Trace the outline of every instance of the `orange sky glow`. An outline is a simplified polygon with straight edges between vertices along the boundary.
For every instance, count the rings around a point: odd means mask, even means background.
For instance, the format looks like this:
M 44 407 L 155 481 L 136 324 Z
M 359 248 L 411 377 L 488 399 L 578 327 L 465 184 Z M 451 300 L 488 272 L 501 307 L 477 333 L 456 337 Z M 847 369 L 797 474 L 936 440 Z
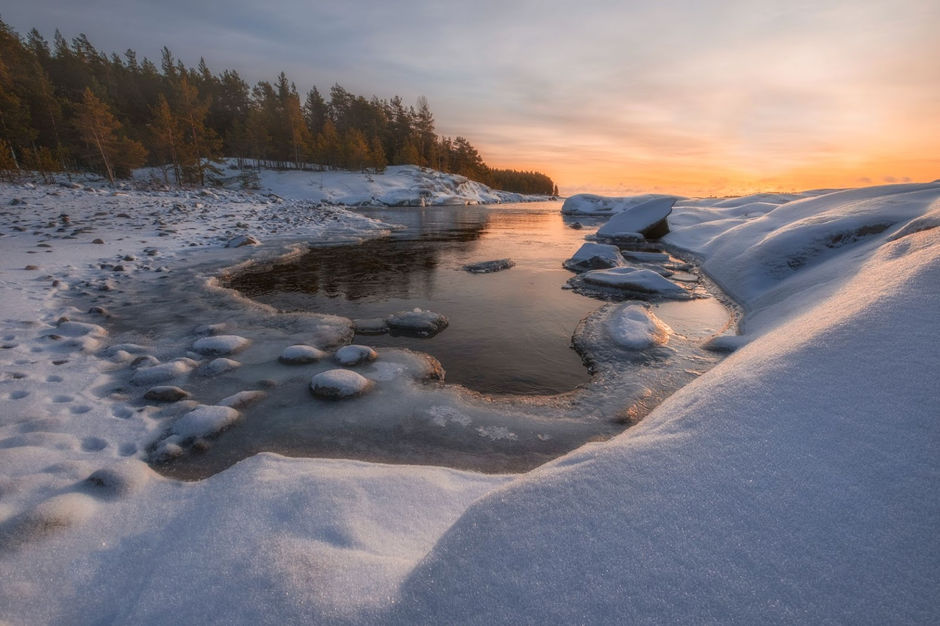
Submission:
M 316 84 L 324 94 L 337 82 L 356 94 L 400 95 L 408 104 L 425 95 L 434 111 L 438 134 L 468 138 L 491 166 L 542 171 L 555 179 L 564 195 L 584 191 L 619 194 L 653 191 L 697 195 L 855 186 L 940 179 L 940 7 L 939 0 L 641 0 L 513 0 L 479 0 L 472 2 L 349 0 L 338 3 L 277 0 L 271 8 L 251 0 L 164 0 L 157 2 L 32 0 L 5 7 L 3 17 L 24 33 L 34 26 L 48 34 L 61 27 L 70 35 L 85 31 L 101 50 L 137 49 L 139 55 L 157 59 L 164 44 L 191 66 L 203 56 L 213 69 L 235 68 L 250 82 L 273 79 L 283 69 L 303 92 Z

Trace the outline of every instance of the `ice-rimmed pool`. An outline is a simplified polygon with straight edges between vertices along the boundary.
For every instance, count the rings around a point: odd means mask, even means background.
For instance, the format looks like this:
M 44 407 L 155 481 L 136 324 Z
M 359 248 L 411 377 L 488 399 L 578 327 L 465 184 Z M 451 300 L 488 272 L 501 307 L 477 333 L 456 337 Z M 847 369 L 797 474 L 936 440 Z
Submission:
M 572 273 L 561 267 L 594 229 L 582 219 L 581 229 L 559 214 L 560 203 L 367 210 L 370 216 L 405 226 L 390 237 L 361 243 L 327 242 L 279 261 L 271 257 L 283 243 L 241 255 L 266 260 L 223 273 L 223 291 L 205 282 L 232 257 L 223 252 L 195 252 L 179 261 L 168 275 L 131 287 L 137 291 L 97 295 L 116 315 L 109 322 L 116 341 L 141 344 L 140 352 L 166 363 L 182 362 L 184 372 L 170 382 L 192 395 L 177 403 L 148 402 L 132 368 L 116 368 L 108 393 L 154 420 L 156 436 L 150 457 L 165 474 L 190 479 L 205 477 L 257 452 L 416 464 L 434 464 L 488 472 L 523 472 L 588 442 L 612 437 L 721 358 L 701 347 L 706 338 L 728 329 L 729 311 L 713 297 L 651 303 L 651 311 L 671 329 L 667 343 L 636 351 L 612 344 L 604 335 L 617 308 L 565 288 Z M 302 366 L 281 364 L 278 357 L 288 345 L 307 344 L 331 351 L 346 342 L 368 344 L 378 350 L 378 360 L 350 368 L 372 381 L 367 395 L 337 402 L 312 397 L 309 386 L 312 376 L 338 366 L 331 357 Z M 451 320 L 445 331 L 427 339 L 386 335 L 353 335 L 350 319 L 380 317 L 417 307 L 442 313 Z M 244 337 L 248 342 L 220 368 L 196 349 L 209 324 L 223 325 L 210 331 Z M 462 269 L 465 264 L 509 257 L 516 265 L 493 274 L 471 274 Z M 222 405 L 244 391 L 251 397 L 237 412 L 207 411 L 181 421 L 197 405 Z M 224 432 L 186 438 L 190 429 L 177 426 L 207 419 L 224 418 Z M 433 368 L 411 350 L 431 354 L 444 365 L 447 384 L 422 382 Z M 178 443 L 184 453 L 174 459 L 164 455 Z

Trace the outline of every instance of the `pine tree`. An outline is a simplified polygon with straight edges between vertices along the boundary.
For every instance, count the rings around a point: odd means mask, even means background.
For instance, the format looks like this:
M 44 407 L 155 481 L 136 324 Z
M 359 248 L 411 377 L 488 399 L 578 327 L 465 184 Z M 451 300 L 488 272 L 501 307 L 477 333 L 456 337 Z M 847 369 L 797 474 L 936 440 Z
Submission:
M 86 88 L 82 101 L 77 108 L 74 124 L 84 142 L 91 148 L 91 160 L 97 161 L 113 185 L 116 175 L 129 175 L 130 170 L 143 164 L 146 157 L 146 150 L 137 142 L 118 135 L 121 125 L 114 117 L 107 105 L 94 95 L 91 90 Z
M 182 134 L 180 127 L 179 120 L 173 115 L 168 102 L 164 96 L 160 94 L 156 105 L 153 109 L 153 120 L 151 124 L 152 144 L 155 155 L 160 161 L 160 165 L 164 167 L 164 177 L 167 178 L 166 167 L 169 166 L 173 173 L 175 183 L 179 186 L 182 182 L 182 166 L 179 150 Z
M 370 165 L 375 172 L 379 172 L 384 171 L 387 165 L 387 160 L 382 143 L 378 136 L 374 135 L 370 143 Z

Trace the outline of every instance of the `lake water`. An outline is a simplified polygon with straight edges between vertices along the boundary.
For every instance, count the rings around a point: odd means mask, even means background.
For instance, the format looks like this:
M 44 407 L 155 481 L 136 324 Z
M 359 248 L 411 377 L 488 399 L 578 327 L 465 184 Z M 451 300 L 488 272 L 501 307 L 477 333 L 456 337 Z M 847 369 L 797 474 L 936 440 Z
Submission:
M 577 353 L 570 346 L 571 337 L 579 321 L 600 305 L 597 301 L 561 288 L 572 274 L 560 265 L 580 247 L 591 227 L 576 231 L 562 218 L 558 201 L 512 205 L 414 208 L 363 211 L 370 216 L 406 227 L 387 238 L 362 243 L 313 248 L 305 256 L 261 273 L 247 273 L 235 278 L 229 285 L 252 298 L 286 311 L 313 311 L 353 318 L 383 318 L 393 313 L 418 307 L 446 315 L 450 326 L 436 336 L 425 339 L 392 335 L 357 336 L 357 342 L 379 347 L 407 347 L 434 355 L 446 369 L 446 380 L 484 393 L 547 394 L 569 391 L 590 378 Z M 473 274 L 462 269 L 465 264 L 509 257 L 517 264 L 508 270 L 487 274 Z

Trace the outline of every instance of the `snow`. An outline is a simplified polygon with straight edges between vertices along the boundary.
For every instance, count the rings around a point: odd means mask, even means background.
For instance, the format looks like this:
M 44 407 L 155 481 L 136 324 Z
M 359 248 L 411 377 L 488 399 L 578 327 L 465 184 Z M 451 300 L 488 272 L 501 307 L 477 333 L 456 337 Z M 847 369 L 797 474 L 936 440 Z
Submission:
M 413 206 L 490 204 L 547 200 L 550 196 L 531 196 L 492 189 L 485 185 L 456 174 L 449 174 L 412 165 L 389 166 L 380 173 L 366 173 L 329 169 L 312 166 L 313 170 L 257 170 L 259 191 L 286 198 L 299 198 L 326 205 L 353 206 Z M 237 176 L 229 176 L 230 186 L 240 187 Z
M 938 389 L 940 282 L 940 183 L 675 202 L 665 244 L 702 260 L 705 270 L 745 311 L 740 338 L 715 341 L 734 353 L 653 410 L 644 420 L 609 441 L 589 444 L 523 475 L 489 475 L 440 468 L 257 454 L 208 479 L 189 483 L 160 477 L 144 461 L 152 445 L 168 456 L 183 453 L 184 438 L 223 429 L 239 412 L 221 403 L 280 400 L 275 386 L 267 400 L 251 400 L 243 388 L 201 407 L 185 400 L 152 410 L 135 403 L 157 371 L 182 381 L 198 372 L 191 325 L 178 330 L 179 350 L 109 339 L 104 316 L 71 307 L 73 292 L 113 293 L 135 280 L 159 280 L 190 245 L 217 251 L 220 266 L 263 252 L 273 242 L 371 237 L 389 226 L 337 209 L 318 209 L 282 190 L 282 203 L 240 191 L 114 191 L 88 181 L 79 188 L 0 184 L 0 619 L 14 623 L 164 623 L 180 621 L 227 623 L 514 623 L 685 622 L 936 623 L 940 587 Z M 442 434 L 460 431 L 496 446 L 516 445 L 529 435 L 513 424 L 488 421 L 451 391 L 396 384 L 402 360 L 384 352 L 360 371 L 376 380 L 374 393 L 341 404 L 308 400 L 310 421 L 343 404 L 359 419 L 397 393 Z M 223 248 L 240 231 L 251 231 L 266 243 L 260 247 Z M 125 371 L 140 387 L 112 393 L 112 374 Z M 240 353 L 241 371 L 251 366 L 264 346 L 255 341 Z M 313 374 L 274 363 L 288 375 Z M 287 342 L 265 357 L 275 361 Z

